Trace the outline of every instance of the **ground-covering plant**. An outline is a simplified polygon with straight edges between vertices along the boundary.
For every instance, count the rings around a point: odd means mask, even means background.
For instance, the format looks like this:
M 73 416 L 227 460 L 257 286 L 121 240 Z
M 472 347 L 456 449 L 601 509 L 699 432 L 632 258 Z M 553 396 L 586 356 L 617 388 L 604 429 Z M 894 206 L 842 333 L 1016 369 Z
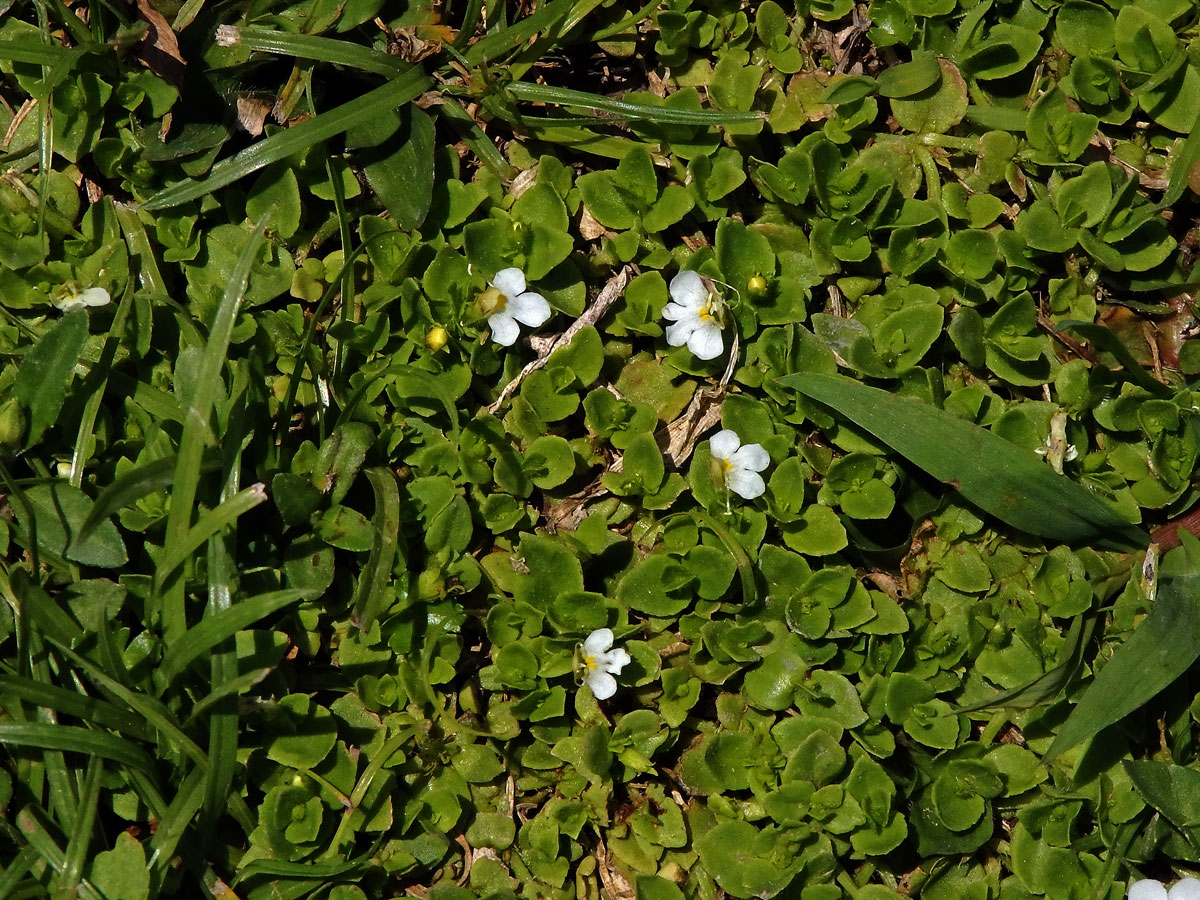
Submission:
M 34 0 L 9 5 L 0 21 L 0 350 L 0 744 L 0 897 L 497 898 L 1075 900 L 1158 895 L 1200 866 L 1199 702 L 1191 667 L 1200 654 L 1200 543 L 1194 539 L 1200 362 L 1192 301 L 1200 102 L 1196 6 L 1183 0 L 797 0 L 446 2 L 367 0 L 231 3 Z

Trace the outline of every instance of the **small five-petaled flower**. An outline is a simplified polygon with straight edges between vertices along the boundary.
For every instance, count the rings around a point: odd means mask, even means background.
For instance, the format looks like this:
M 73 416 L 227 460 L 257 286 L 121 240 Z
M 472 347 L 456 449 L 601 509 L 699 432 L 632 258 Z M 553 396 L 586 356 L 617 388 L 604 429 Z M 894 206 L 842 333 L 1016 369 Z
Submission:
M 662 316 L 674 323 L 666 328 L 666 339 L 670 346 L 686 346 L 700 360 L 712 360 L 723 352 L 721 325 L 722 301 L 717 293 L 708 289 L 698 272 L 689 270 L 678 273 L 671 281 L 669 289 L 672 300 L 663 310 Z
M 106 305 L 111 302 L 111 296 L 105 288 L 93 287 L 79 292 L 72 292 L 54 301 L 56 306 L 65 313 L 90 307 L 97 307 Z
M 765 493 L 765 482 L 759 473 L 769 465 L 770 457 L 764 448 L 756 443 L 742 445 L 739 436 L 733 431 L 725 428 L 710 439 L 710 454 L 717 462 L 728 489 L 746 499 L 753 499 Z
M 538 293 L 526 290 L 527 284 L 524 273 L 518 268 L 510 267 L 497 272 L 482 299 L 483 312 L 487 317 L 493 340 L 503 346 L 511 346 L 519 335 L 518 322 L 535 329 L 546 322 L 552 313 L 546 298 Z
M 1169 889 L 1162 883 L 1153 879 L 1142 879 L 1131 884 L 1128 891 L 1127 900 L 1200 900 L 1200 880 L 1193 877 L 1187 877 L 1178 881 Z
M 615 694 L 617 687 L 616 676 L 632 659 L 624 649 L 613 649 L 614 635 L 610 628 L 602 628 L 592 632 L 581 646 L 583 679 L 597 700 L 608 699 Z

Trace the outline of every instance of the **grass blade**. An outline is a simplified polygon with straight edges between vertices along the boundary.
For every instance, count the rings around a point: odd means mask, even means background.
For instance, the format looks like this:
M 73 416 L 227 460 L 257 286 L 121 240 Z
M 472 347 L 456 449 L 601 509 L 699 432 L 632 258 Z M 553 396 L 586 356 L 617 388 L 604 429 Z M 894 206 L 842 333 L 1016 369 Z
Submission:
M 188 665 L 208 653 L 219 644 L 254 623 L 297 602 L 314 596 L 313 590 L 289 589 L 260 595 L 234 604 L 225 609 L 211 613 L 187 631 L 184 639 L 170 646 L 157 673 L 164 691 Z
M 372 120 L 384 111 L 396 108 L 412 100 L 430 87 L 431 82 L 420 70 L 414 69 L 400 77 L 334 109 L 273 135 L 214 165 L 208 177 L 201 180 L 180 182 L 154 195 L 142 204 L 142 209 L 153 210 L 166 208 L 199 198 L 228 185 L 270 164 L 302 151 L 349 129 Z
M 548 85 L 515 82 L 505 87 L 516 99 L 554 104 L 566 107 L 586 109 L 628 119 L 648 120 L 664 124 L 703 125 L 710 126 L 756 122 L 765 119 L 765 113 L 754 111 L 694 110 L 646 104 L 633 101 L 615 100 L 586 92 Z
M 66 867 L 66 857 L 52 831 L 52 825 L 43 809 L 33 804 L 28 804 L 16 817 L 15 824 L 28 843 L 54 872 L 61 873 Z M 85 881 L 79 885 L 78 896 L 86 900 L 104 900 L 101 894 L 89 883 Z
M 144 719 L 103 700 L 53 685 L 45 684 L 18 676 L 0 675 L 0 695 L 77 718 L 94 725 L 112 729 L 139 740 L 152 741 L 156 738 L 153 730 L 147 727 Z
M 553 0 L 534 13 L 519 20 L 511 25 L 472 44 L 465 55 L 466 60 L 471 67 L 477 66 L 486 61 L 494 61 L 506 53 L 526 42 L 540 31 L 551 27 L 567 16 L 572 7 L 571 0 Z M 489 15 L 486 21 L 491 22 L 493 18 Z
M 364 473 L 370 482 L 375 494 L 375 509 L 371 521 L 375 528 L 374 541 L 366 564 L 359 578 L 354 606 L 353 619 L 361 630 L 368 631 L 381 612 L 381 598 L 388 582 L 392 580 L 393 567 L 399 546 L 397 539 L 400 527 L 400 498 L 396 476 L 389 468 L 368 468 Z
M 44 723 L 28 723 L 0 722 L 0 743 L 12 745 L 82 753 L 111 760 L 153 775 L 154 771 L 153 760 L 144 751 L 125 740 L 106 733 L 81 727 Z
M 212 536 L 232 525 L 238 517 L 267 500 L 264 484 L 258 483 L 243 490 L 221 503 L 214 509 L 202 515 L 196 525 L 180 536 L 168 541 L 168 545 L 156 569 L 155 584 L 160 589 L 175 571 L 181 565 Z
M 1056 324 L 1057 330 L 1071 330 L 1093 344 L 1099 349 L 1112 355 L 1120 364 L 1129 380 L 1159 397 L 1169 398 L 1174 393 L 1170 387 L 1157 380 L 1136 361 L 1127 346 L 1108 328 L 1097 323 L 1074 320 L 1065 320 Z
M 310 35 L 287 33 L 272 29 L 251 26 L 243 27 L 221 26 L 218 30 L 218 41 L 252 50 L 345 66 L 393 78 L 402 75 L 412 66 L 396 57 L 341 40 Z
M 188 727 L 202 716 L 211 706 L 228 697 L 240 695 L 265 679 L 274 670 L 268 666 L 250 670 L 217 686 L 207 695 L 195 704 L 188 716 L 182 723 L 184 727 Z
M 189 528 L 199 482 L 203 453 L 211 432 L 211 415 L 221 382 L 222 372 L 237 316 L 247 288 L 250 271 L 266 238 L 265 230 L 272 214 L 268 211 L 253 227 L 235 267 L 226 282 L 226 287 L 211 328 L 195 390 L 185 418 L 166 529 L 165 547 L 166 555 L 183 561 L 192 551 L 184 549 L 189 542 Z M 187 627 L 182 584 L 177 581 L 163 596 L 163 633 L 168 645 L 181 638 Z M 165 568 L 161 562 L 155 577 L 156 586 L 162 588 L 164 576 L 175 567 Z
M 64 868 L 58 887 L 67 896 L 76 895 L 81 881 L 83 868 L 87 857 L 99 804 L 100 779 L 103 772 L 103 764 L 99 758 L 93 757 L 89 763 L 80 800 L 80 814 L 68 839 Z
M 1087 488 L 1056 472 L 1034 455 L 991 432 L 914 399 L 898 396 L 842 377 L 821 375 L 788 375 L 779 382 L 836 410 L 934 477 L 959 491 L 967 500 L 1011 526 L 1028 533 L 1063 542 L 1088 541 L 1124 549 L 1145 547 L 1149 542 L 1148 534 L 1122 519 L 1114 509 Z
M 1200 568 L 1191 560 L 1187 572 L 1164 578 L 1158 587 L 1156 601 L 1148 614 L 1100 671 L 1062 727 L 1044 756 L 1046 762 L 1094 735 L 1140 707 L 1184 674 L 1200 655 Z
M 101 492 L 79 531 L 76 541 L 84 542 L 99 524 L 142 497 L 172 486 L 178 461 L 178 456 L 170 456 L 143 465 L 114 480 Z M 209 472 L 220 468 L 220 462 L 216 454 L 209 451 L 205 452 L 200 468 L 201 473 Z

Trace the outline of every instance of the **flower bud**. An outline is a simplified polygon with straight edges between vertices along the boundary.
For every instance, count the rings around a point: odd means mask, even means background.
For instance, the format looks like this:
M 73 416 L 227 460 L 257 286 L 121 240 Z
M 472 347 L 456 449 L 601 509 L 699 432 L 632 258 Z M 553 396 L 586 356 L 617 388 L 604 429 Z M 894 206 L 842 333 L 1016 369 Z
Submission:
M 437 352 L 445 347 L 448 341 L 448 334 L 445 328 L 438 326 L 434 326 L 429 329 L 425 336 L 425 342 L 427 347 L 433 352 Z
M 766 294 L 768 286 L 766 278 L 760 274 L 756 274 L 749 279 L 747 285 L 748 292 L 753 296 L 760 297 Z

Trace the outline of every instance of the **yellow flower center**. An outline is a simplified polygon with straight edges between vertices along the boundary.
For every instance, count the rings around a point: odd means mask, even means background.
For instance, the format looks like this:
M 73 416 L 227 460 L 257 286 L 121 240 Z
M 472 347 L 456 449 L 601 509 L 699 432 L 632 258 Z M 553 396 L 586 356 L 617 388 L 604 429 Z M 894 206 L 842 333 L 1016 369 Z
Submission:
M 590 670 L 595 670 L 597 667 L 597 662 L 596 657 L 588 655 L 584 659 L 584 666 Z
M 505 310 L 507 303 L 507 298 L 500 290 L 493 286 L 490 286 L 479 296 L 478 303 L 482 315 L 486 318 Z
M 699 319 L 702 323 L 707 324 L 714 322 L 716 318 L 710 305 L 706 305 L 700 308 L 698 316 Z
M 719 460 L 722 473 L 727 475 L 734 467 L 732 463 L 728 458 Z

